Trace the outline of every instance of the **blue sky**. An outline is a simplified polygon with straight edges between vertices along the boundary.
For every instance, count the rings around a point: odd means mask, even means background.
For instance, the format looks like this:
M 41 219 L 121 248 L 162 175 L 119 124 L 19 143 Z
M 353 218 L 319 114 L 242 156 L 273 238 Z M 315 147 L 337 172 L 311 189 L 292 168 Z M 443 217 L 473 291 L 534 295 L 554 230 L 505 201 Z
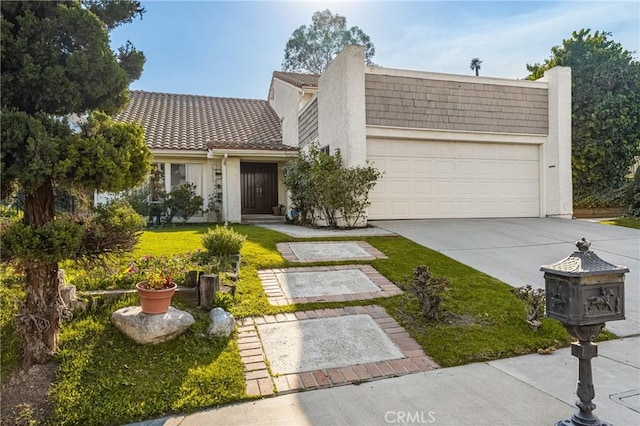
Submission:
M 143 2 L 146 12 L 142 19 L 116 29 L 111 36 L 113 47 L 121 46 L 128 39 L 148 57 L 141 79 L 131 85 L 132 89 L 163 92 L 260 99 L 266 99 L 272 72 L 280 69 L 287 40 L 298 26 L 310 24 L 313 12 L 327 8 L 347 18 L 347 26 L 358 26 L 371 37 L 376 49 L 373 61 L 384 67 L 472 75 L 469 64 L 473 56 L 482 59 L 481 76 L 516 78 L 526 77 L 526 63 L 541 62 L 550 55 L 550 49 L 572 35 L 572 31 L 587 28 L 612 32 L 614 40 L 630 51 L 640 51 L 640 4 L 639 0 L 621 1 L 384 1 L 343 2 L 339 1 L 167 1 L 156 0 Z

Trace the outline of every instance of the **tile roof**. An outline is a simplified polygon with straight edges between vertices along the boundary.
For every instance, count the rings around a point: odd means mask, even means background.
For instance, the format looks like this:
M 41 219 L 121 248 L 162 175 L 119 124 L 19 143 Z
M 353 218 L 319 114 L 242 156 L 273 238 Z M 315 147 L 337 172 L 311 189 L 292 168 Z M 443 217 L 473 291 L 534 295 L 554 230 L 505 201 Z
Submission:
M 119 121 L 136 121 L 144 127 L 148 147 L 155 149 L 199 150 L 204 151 L 208 149 L 242 149 L 284 151 L 293 149 L 282 143 L 281 126 L 279 118 L 267 101 L 261 100 L 216 97 L 137 91 L 131 91 L 129 105 L 114 118 Z
M 319 74 L 315 74 L 293 73 L 289 72 L 273 71 L 273 77 L 294 85 L 301 88 L 306 87 L 318 87 Z

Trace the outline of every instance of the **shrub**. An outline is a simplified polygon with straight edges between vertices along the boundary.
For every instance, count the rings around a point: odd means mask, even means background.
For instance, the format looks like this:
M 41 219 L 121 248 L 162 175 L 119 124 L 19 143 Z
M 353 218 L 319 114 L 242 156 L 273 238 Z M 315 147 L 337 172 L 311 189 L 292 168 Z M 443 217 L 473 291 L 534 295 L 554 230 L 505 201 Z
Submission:
M 179 188 L 172 191 L 167 194 L 164 200 L 164 205 L 166 209 L 165 223 L 172 223 L 174 217 L 181 217 L 185 223 L 194 215 L 202 211 L 202 208 L 204 200 L 202 196 L 196 195 L 196 185 L 192 183 L 184 183 Z
M 307 154 L 301 151 L 296 159 L 289 162 L 284 166 L 284 182 L 291 195 L 291 199 L 296 208 L 299 222 L 306 223 L 315 220 L 324 220 L 331 229 L 337 227 L 339 216 L 345 221 L 347 227 L 353 227 L 359 222 L 370 203 L 368 197 L 370 191 L 382 175 L 378 170 L 370 166 L 343 168 L 341 155 L 339 149 L 332 155 L 322 151 L 315 144 L 310 146 Z
M 148 185 L 144 185 L 137 188 L 127 191 L 123 194 L 122 199 L 126 201 L 138 214 L 145 218 L 149 217 L 151 212 L 151 205 L 149 201 L 150 194 L 150 190 Z
M 110 265 L 100 265 L 78 271 L 74 277 L 70 279 L 70 283 L 76 286 L 79 291 L 94 290 L 126 289 L 134 287 L 136 283 L 148 280 L 148 275 L 154 273 L 169 276 L 176 283 L 181 284 L 186 281 L 189 271 L 201 269 L 197 263 L 199 259 L 198 253 L 167 256 L 159 256 L 147 255 L 123 264 L 123 258 Z
M 116 200 L 104 205 L 96 206 L 93 217 L 86 220 L 82 218 L 75 218 L 76 222 L 83 224 L 85 229 L 80 250 L 77 257 L 91 259 L 102 258 L 106 256 L 122 254 L 131 251 L 137 243 L 146 223 L 145 219 L 141 216 L 124 200 Z
M 632 217 L 640 217 L 640 168 L 638 168 L 635 173 L 634 178 L 631 183 L 630 187 L 628 191 L 628 207 L 627 214 Z
M 125 201 L 119 200 L 95 208 L 93 216 L 88 217 L 66 214 L 36 229 L 21 222 L 14 222 L 2 229 L 1 241 L 2 245 L 2 261 L 18 261 L 23 264 L 42 262 L 60 262 L 67 259 L 84 260 L 98 260 L 111 255 L 124 253 L 133 249 L 145 224 L 144 220 Z
M 202 238 L 202 243 L 210 257 L 227 257 L 233 254 L 239 253 L 246 239 L 246 235 L 239 234 L 233 229 L 226 226 L 217 225 L 214 229 L 209 229 Z
M 407 290 L 416 296 L 419 302 L 424 317 L 429 321 L 437 321 L 442 317 L 443 313 L 441 306 L 443 299 L 443 295 L 447 288 L 449 281 L 445 278 L 434 277 L 431 273 L 428 267 L 420 265 L 414 269 L 413 278 L 409 284 Z
M 531 285 L 527 284 L 526 286 L 511 289 L 511 292 L 524 303 L 526 312 L 526 321 L 535 332 L 541 325 L 540 319 L 544 316 L 546 299 L 545 298 L 545 293 L 544 289 L 533 289 Z

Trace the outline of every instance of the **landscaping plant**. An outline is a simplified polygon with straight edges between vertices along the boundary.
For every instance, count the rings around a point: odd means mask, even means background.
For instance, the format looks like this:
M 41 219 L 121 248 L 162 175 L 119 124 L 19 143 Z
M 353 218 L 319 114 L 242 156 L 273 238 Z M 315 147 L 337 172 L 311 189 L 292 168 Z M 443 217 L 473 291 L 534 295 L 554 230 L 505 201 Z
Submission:
M 172 223 L 176 216 L 181 218 L 185 224 L 192 216 L 203 211 L 203 204 L 204 200 L 202 196 L 196 195 L 196 185 L 192 183 L 183 183 L 180 187 L 166 194 L 164 198 L 165 218 L 165 223 Z
M 233 254 L 239 253 L 247 237 L 237 232 L 232 228 L 225 225 L 216 225 L 215 229 L 209 229 L 202 237 L 202 243 L 207 252 L 210 257 L 227 257 Z
M 571 67 L 572 94 L 571 98 L 572 106 L 572 177 L 574 202 L 586 207 L 585 202 L 592 204 L 601 200 L 605 203 L 593 207 L 608 207 L 615 193 L 624 185 L 629 169 L 640 154 L 640 63 L 632 51 L 627 50 L 620 44 L 611 39 L 611 33 L 582 29 L 572 33 L 571 37 L 562 41 L 562 45 L 551 48 L 552 56 L 541 63 L 526 66 L 530 74 L 526 79 L 535 80 L 543 77 L 545 71 L 557 66 Z
M 568 346 L 572 339 L 558 321 L 541 317 L 543 326 L 534 334 L 522 319 L 522 303 L 512 295 L 508 285 L 407 239 L 396 236 L 367 237 L 362 239 L 386 254 L 388 258 L 372 260 L 371 264 L 388 279 L 401 285 L 406 292 L 398 296 L 362 301 L 318 303 L 278 306 L 270 304 L 258 274 L 260 270 L 291 266 L 275 248 L 278 243 L 292 241 L 291 237 L 265 228 L 248 225 L 235 225 L 228 227 L 246 238 L 242 245 L 243 264 L 235 298 L 222 294 L 215 302 L 238 318 L 370 304 L 380 305 L 443 367 L 490 360 L 534 352 L 542 348 Z M 214 339 L 207 337 L 206 330 L 210 323 L 208 313 L 185 305 L 179 300 L 175 300 L 176 306 L 193 314 L 197 321 L 188 332 L 173 341 L 157 345 L 135 345 L 110 322 L 110 316 L 117 308 L 138 304 L 136 296 L 132 295 L 116 302 L 94 303 L 91 309 L 75 314 L 72 320 L 63 324 L 60 340 L 60 350 L 55 359 L 59 369 L 49 397 L 54 410 L 51 422 L 57 424 L 122 424 L 213 407 L 247 399 L 243 365 L 236 339 Z M 166 228 L 146 229 L 132 256 L 121 258 L 116 274 L 125 276 L 133 258 L 138 269 L 150 268 L 189 269 L 187 253 L 199 244 L 208 230 L 206 225 L 189 225 Z M 4 379 L 16 362 L 14 315 L 23 296 L 21 278 L 6 268 L 0 268 L 2 276 L 0 322 L 2 334 L 2 375 Z M 440 321 L 428 321 L 416 296 L 407 290 L 412 278 L 406 277 L 421 264 L 428 264 L 431 277 L 447 277 L 447 290 L 440 303 Z M 100 275 L 96 273 L 91 284 L 97 289 L 112 285 L 105 274 L 100 288 Z M 612 334 L 603 331 L 598 339 L 610 339 Z M 336 241 L 340 239 L 323 238 L 318 240 Z
M 408 291 L 414 294 L 418 300 L 424 317 L 429 321 L 436 321 L 442 318 L 443 314 L 441 305 L 443 300 L 443 293 L 447 290 L 448 280 L 442 277 L 438 278 L 433 276 L 428 267 L 421 265 L 414 269 L 412 280 L 406 286 Z
M 3 236 L 3 260 L 7 252 L 23 268 L 25 283 L 25 300 L 17 317 L 16 327 L 22 339 L 22 367 L 47 363 L 55 352 L 61 316 L 58 285 L 58 262 L 72 256 L 82 256 L 87 248 L 96 256 L 102 247 L 111 247 L 104 230 L 116 230 L 119 226 L 58 216 L 55 209 L 56 196 L 65 188 L 87 192 L 99 191 L 118 192 L 140 185 L 149 170 L 150 152 L 146 145 L 142 127 L 134 123 L 116 123 L 110 118 L 127 104 L 129 84 L 140 77 L 145 57 L 130 42 L 113 52 L 110 43 L 109 32 L 145 12 L 139 1 L 125 0 L 114 2 L 86 0 L 70 2 L 5 1 L 0 3 L 2 35 L 1 121 L 0 194 L 4 200 L 9 199 L 19 189 L 25 193 L 23 223 L 11 225 Z
M 546 301 L 544 289 L 539 288 L 535 289 L 529 284 L 525 285 L 524 287 L 514 288 L 511 291 L 514 295 L 524 303 L 526 312 L 526 323 L 536 332 L 541 325 L 540 319 L 544 317 L 545 311 L 545 305 Z
M 370 203 L 368 196 L 382 174 L 372 166 L 360 167 L 344 167 L 340 151 L 336 150 L 334 154 L 329 154 L 318 148 L 318 144 L 311 144 L 306 151 L 300 150 L 297 158 L 288 162 L 284 167 L 284 184 L 290 192 L 292 202 L 298 213 L 299 223 L 317 223 L 323 220 L 329 228 L 335 228 L 339 226 L 339 220 L 343 220 L 346 226 L 350 228 L 358 225 Z

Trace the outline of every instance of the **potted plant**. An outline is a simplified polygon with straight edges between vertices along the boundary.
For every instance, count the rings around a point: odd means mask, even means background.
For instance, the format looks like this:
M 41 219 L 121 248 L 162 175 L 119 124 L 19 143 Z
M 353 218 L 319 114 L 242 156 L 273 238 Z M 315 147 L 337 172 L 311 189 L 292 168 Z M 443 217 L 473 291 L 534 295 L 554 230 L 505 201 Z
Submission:
M 167 312 L 171 302 L 173 295 L 176 291 L 177 285 L 168 274 L 153 271 L 145 274 L 145 280 L 136 284 L 136 288 L 139 296 L 143 313 L 150 314 L 162 314 Z

